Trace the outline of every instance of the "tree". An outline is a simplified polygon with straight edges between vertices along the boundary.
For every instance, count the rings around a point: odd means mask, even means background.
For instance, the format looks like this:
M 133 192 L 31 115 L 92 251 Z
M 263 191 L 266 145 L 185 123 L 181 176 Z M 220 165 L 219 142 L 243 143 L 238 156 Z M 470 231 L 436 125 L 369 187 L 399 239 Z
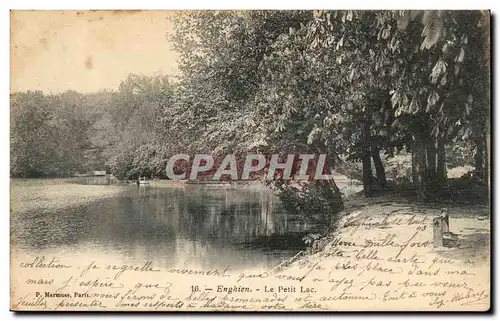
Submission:
M 109 110 L 111 125 L 111 140 L 108 144 L 105 154 L 107 159 L 107 163 L 111 170 L 117 177 L 133 179 L 139 176 L 165 176 L 166 161 L 170 150 L 178 141 L 173 140 L 175 134 L 167 129 L 167 123 L 170 119 L 170 114 L 172 107 L 173 88 L 169 81 L 168 77 L 160 76 L 129 75 L 127 79 L 120 84 L 119 91 L 111 97 Z
M 11 166 L 11 175 L 25 177 L 33 177 L 50 174 L 51 170 L 51 158 L 54 154 L 55 148 L 52 138 L 55 130 L 50 124 L 51 116 L 49 102 L 46 96 L 40 91 L 35 92 L 17 93 L 11 95 Z
M 348 114 L 354 123 L 362 123 L 362 143 L 356 143 L 363 148 L 358 149 L 364 164 L 365 191 L 370 195 L 371 171 L 369 156 L 370 143 L 373 137 L 390 151 L 395 148 L 405 147 L 413 152 L 415 168 L 414 182 L 420 199 L 425 199 L 434 192 L 444 180 L 445 170 L 444 161 L 444 143 L 456 139 L 468 139 L 473 130 L 484 126 L 468 125 L 476 111 L 478 116 L 488 114 L 485 109 L 471 107 L 475 97 L 485 102 L 487 82 L 484 78 L 488 64 L 484 57 L 486 52 L 475 48 L 484 48 L 489 38 L 487 13 L 476 11 L 455 11 L 451 12 L 431 11 L 350 11 L 336 12 L 320 11 L 307 26 L 310 46 L 322 54 L 318 57 L 324 69 L 334 68 L 330 62 L 335 61 L 346 68 L 336 71 L 338 82 L 343 83 L 345 101 L 351 100 L 354 112 Z M 387 108 L 385 95 L 389 91 L 393 108 Z M 472 86 L 464 84 L 464 79 L 471 79 Z M 386 121 L 376 121 L 381 115 Z M 465 55 L 466 51 L 472 53 L 469 58 Z M 469 37 L 474 38 L 475 42 L 469 41 Z
M 489 38 L 489 16 L 485 12 L 473 11 L 426 11 L 422 12 L 403 12 L 396 15 L 398 28 L 388 39 L 389 44 L 394 43 L 395 61 L 400 62 L 399 67 L 405 76 L 400 78 L 394 85 L 391 98 L 395 109 L 395 113 L 411 115 L 413 138 L 413 152 L 416 158 L 417 179 L 416 183 L 419 199 L 425 199 L 435 194 L 436 189 L 444 180 L 444 148 L 445 142 L 470 139 L 473 132 L 479 131 L 477 136 L 484 137 L 483 126 L 477 126 L 489 115 L 488 90 L 488 59 L 484 59 L 486 52 L 477 48 L 484 48 Z M 420 41 L 422 26 L 424 39 Z M 399 42 L 407 46 L 395 45 Z M 439 155 L 436 161 L 436 148 Z
M 25 177 L 57 176 L 66 177 L 77 171 L 87 172 L 102 167 L 90 168 L 88 163 L 103 164 L 103 158 L 99 150 L 92 142 L 94 124 L 102 107 L 98 101 L 94 101 L 92 97 L 105 96 L 100 94 L 86 95 L 71 91 L 55 95 L 44 95 L 41 91 L 29 92 L 11 94 L 11 175 Z

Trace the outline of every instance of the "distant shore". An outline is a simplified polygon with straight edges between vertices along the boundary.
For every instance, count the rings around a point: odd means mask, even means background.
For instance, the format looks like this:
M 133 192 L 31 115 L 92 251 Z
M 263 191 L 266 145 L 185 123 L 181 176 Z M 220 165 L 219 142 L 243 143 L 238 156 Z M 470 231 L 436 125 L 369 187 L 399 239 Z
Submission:
M 35 210 L 52 210 L 61 209 L 107 198 L 115 196 L 119 194 L 130 187 L 126 185 L 85 185 L 73 183 L 67 179 L 11 179 L 10 197 L 11 213 L 20 213 Z
M 124 191 L 132 188 L 136 188 L 135 181 L 123 182 L 119 184 L 102 185 L 84 184 L 78 183 L 78 178 L 56 178 L 54 179 L 11 179 L 10 196 L 11 214 L 37 210 L 58 210 L 90 202 L 93 202 L 116 196 Z M 241 187 L 256 188 L 265 188 L 259 181 L 245 182 L 221 182 L 217 181 L 197 182 L 162 180 L 157 180 L 151 180 L 149 185 L 141 186 L 141 188 L 154 187 L 184 188 L 188 187 L 203 186 Z
M 83 178 L 75 177 L 70 178 L 53 178 L 21 179 L 15 178 L 11 180 L 10 197 L 11 213 L 16 213 L 37 210 L 54 210 L 66 208 L 115 196 L 135 186 L 135 180 L 125 181 L 115 184 L 104 185 L 84 184 L 80 182 Z M 195 187 L 212 187 L 235 188 L 268 189 L 259 181 L 189 181 L 185 180 L 179 181 L 175 181 L 163 179 L 156 179 L 149 181 L 149 185 L 141 186 L 141 188 L 154 187 L 184 188 Z M 351 186 L 347 184 L 348 179 L 340 175 L 336 180 L 338 179 L 345 184 L 347 194 L 358 191 L 361 187 L 353 185 Z

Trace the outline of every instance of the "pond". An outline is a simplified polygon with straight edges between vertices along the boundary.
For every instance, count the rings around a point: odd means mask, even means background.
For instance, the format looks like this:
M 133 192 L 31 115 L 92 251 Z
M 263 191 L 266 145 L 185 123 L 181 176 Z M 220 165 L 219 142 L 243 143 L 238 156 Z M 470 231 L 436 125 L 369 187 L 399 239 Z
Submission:
M 311 232 L 316 232 L 320 227 L 309 219 L 288 213 L 284 210 L 279 201 L 269 190 L 263 188 L 199 186 L 171 187 L 137 186 L 125 186 L 117 195 L 97 200 L 92 200 L 60 209 L 44 210 L 28 210 L 11 216 L 11 235 L 15 250 L 34 255 L 77 257 L 85 256 L 106 257 L 122 261 L 152 260 L 166 267 L 184 266 L 206 268 L 222 268 L 228 265 L 234 270 L 251 268 L 271 268 L 305 248 L 302 237 Z M 64 189 L 66 185 L 60 184 L 57 188 Z M 28 195 L 33 199 L 37 195 Z

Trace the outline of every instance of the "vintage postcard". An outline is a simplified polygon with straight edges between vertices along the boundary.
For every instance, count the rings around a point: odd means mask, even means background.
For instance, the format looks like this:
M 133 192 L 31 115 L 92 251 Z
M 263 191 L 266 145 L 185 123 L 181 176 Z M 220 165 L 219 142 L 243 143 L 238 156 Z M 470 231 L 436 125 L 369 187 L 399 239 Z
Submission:
M 490 11 L 323 10 L 169 11 L 15 11 L 11 11 L 10 163 L 11 311 L 489 311 L 491 302 L 490 241 L 490 158 L 491 64 Z

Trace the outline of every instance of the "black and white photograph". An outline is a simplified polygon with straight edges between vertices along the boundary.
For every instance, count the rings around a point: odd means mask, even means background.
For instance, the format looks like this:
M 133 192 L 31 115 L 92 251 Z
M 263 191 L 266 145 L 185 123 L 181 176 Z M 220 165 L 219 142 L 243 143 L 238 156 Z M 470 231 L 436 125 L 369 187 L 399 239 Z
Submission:
M 110 311 L 247 312 L 488 311 L 491 306 L 491 116 L 491 12 L 487 10 L 10 10 L 10 310 L 15 311 Z

